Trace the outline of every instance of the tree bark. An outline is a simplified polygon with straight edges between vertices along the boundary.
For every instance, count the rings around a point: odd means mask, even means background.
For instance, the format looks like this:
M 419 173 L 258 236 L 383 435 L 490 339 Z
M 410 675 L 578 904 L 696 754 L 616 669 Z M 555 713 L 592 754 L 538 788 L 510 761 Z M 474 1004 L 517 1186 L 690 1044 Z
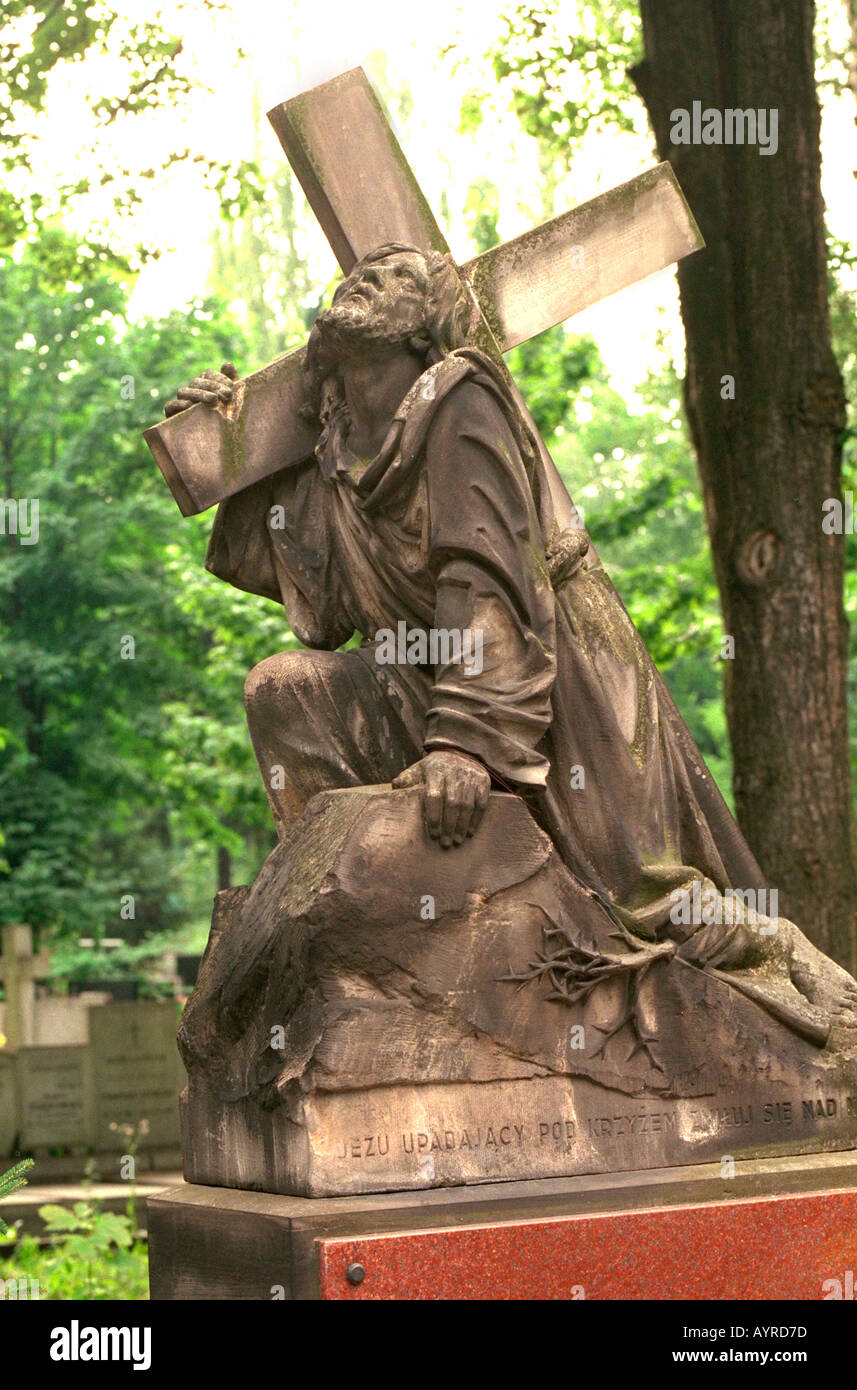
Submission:
M 855 843 L 846 706 L 847 628 L 843 603 L 844 537 L 822 532 L 823 500 L 840 497 L 844 390 L 831 345 L 820 165 L 820 113 L 814 79 L 814 3 L 801 0 L 641 0 L 646 59 L 632 74 L 648 109 L 661 157 L 671 161 L 707 241 L 707 249 L 681 263 L 678 272 L 687 345 L 686 408 L 698 460 L 726 633 L 734 637 L 734 660 L 725 662 L 725 697 L 734 761 L 734 790 L 738 821 L 770 882 L 779 892 L 780 912 L 796 921 L 819 946 L 853 971 L 857 964 Z M 674 110 L 692 111 L 696 100 L 705 108 L 778 111 L 778 153 L 762 155 L 759 144 L 671 144 Z M 729 398 L 728 376 L 735 379 L 735 399 Z

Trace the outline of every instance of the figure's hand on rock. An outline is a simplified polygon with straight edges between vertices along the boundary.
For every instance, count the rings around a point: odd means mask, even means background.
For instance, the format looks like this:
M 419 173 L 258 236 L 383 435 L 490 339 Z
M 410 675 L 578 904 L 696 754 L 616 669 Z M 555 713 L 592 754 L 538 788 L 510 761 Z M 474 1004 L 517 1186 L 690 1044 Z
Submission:
M 400 774 L 392 783 L 394 789 L 422 785 L 424 789 L 424 808 L 426 827 L 431 838 L 439 840 L 443 848 L 460 845 L 468 837 L 474 834 L 480 823 L 487 803 L 491 785 L 490 773 L 480 761 L 464 753 L 454 750 L 439 749 L 431 752 Z
M 170 417 L 200 402 L 210 405 L 220 402 L 227 403 L 233 398 L 233 384 L 238 378 L 237 370 L 231 362 L 225 362 L 219 371 L 207 370 L 193 380 L 189 385 L 178 390 L 175 398 L 166 403 L 164 410 L 165 416 Z

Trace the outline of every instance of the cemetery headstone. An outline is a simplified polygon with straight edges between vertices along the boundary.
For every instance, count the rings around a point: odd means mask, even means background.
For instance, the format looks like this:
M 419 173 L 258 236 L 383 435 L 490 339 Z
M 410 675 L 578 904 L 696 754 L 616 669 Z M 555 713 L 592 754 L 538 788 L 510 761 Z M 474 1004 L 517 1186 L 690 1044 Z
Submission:
M 6 1157 L 11 1151 L 17 1130 L 18 1119 L 14 1059 L 4 1049 L 0 1049 L 0 1158 Z
M 148 1123 L 145 1147 L 170 1146 L 178 1141 L 178 1100 L 183 1074 L 175 1040 L 177 1011 L 173 1002 L 142 1001 L 137 1003 L 110 1003 L 90 1010 L 90 1034 L 95 1108 L 94 1141 L 99 1151 L 120 1150 L 126 1141 L 110 1125 L 137 1126 L 144 1120 Z
M 19 1147 L 25 1152 L 67 1147 L 73 1149 L 87 1148 L 92 1144 L 93 1124 L 93 1086 L 90 1050 L 85 1046 L 29 1046 L 18 1049 L 15 1057 L 20 1121 Z

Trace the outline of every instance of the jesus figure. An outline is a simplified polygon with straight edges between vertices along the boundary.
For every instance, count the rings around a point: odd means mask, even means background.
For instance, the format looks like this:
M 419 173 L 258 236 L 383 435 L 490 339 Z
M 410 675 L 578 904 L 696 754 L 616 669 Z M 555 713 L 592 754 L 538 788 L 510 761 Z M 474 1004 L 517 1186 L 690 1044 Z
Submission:
M 262 660 L 246 681 L 246 706 L 251 736 L 279 834 L 284 837 L 319 791 L 365 785 L 422 786 L 427 833 L 450 851 L 476 833 L 492 787 L 519 794 L 576 877 L 645 959 L 669 949 L 757 998 L 776 980 L 776 1016 L 821 1047 L 833 1023 L 857 1022 L 857 986 L 791 923 L 735 908 L 731 890 L 760 893 L 765 881 L 574 513 L 569 498 L 557 499 L 535 431 L 495 362 L 465 342 L 471 304 L 450 256 L 393 243 L 358 261 L 315 324 L 308 345 L 304 412 L 318 428 L 314 457 L 248 488 L 220 505 L 205 563 L 213 573 L 243 589 L 280 601 L 304 648 Z M 229 365 L 199 377 L 165 407 L 170 415 L 196 402 L 229 402 L 236 372 Z M 711 920 L 689 922 L 681 904 L 700 900 L 700 887 L 724 906 Z M 390 635 L 403 631 L 408 639 L 391 653 Z M 361 645 L 340 650 L 357 632 Z

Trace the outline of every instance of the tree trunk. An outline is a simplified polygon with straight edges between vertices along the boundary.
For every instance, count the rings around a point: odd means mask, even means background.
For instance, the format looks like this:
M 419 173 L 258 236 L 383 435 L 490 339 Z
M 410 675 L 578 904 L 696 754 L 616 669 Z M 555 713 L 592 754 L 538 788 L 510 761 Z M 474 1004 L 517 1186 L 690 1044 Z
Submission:
M 781 913 L 794 919 L 821 948 L 853 970 L 857 961 L 855 930 L 857 880 L 846 705 L 847 629 L 843 604 L 844 537 L 822 532 L 822 502 L 840 496 L 844 390 L 831 345 L 820 173 L 820 114 L 814 80 L 813 3 L 803 0 L 640 0 L 647 58 L 632 74 L 650 115 L 662 159 L 670 158 L 706 239 L 707 249 L 681 263 L 678 271 L 687 344 L 686 408 L 698 460 L 726 633 L 734 637 L 734 659 L 725 663 L 725 697 L 734 761 L 734 789 L 738 821 L 779 899 Z M 778 152 L 762 154 L 760 144 L 671 144 L 676 109 L 692 111 L 695 100 L 705 108 L 778 111 Z
M 232 875 L 231 868 L 231 855 L 227 848 L 220 846 L 217 850 L 217 877 L 218 891 L 222 891 L 228 889 L 232 886 L 231 879 Z

